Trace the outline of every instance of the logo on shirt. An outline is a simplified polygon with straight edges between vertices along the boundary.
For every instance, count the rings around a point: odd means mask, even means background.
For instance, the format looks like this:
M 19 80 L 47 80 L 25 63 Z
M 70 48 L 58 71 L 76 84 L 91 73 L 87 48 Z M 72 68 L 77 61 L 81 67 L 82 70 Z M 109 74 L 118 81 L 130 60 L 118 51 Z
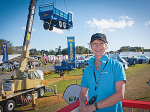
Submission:
M 102 73 L 108 74 L 112 73 L 110 72 L 104 72 Z

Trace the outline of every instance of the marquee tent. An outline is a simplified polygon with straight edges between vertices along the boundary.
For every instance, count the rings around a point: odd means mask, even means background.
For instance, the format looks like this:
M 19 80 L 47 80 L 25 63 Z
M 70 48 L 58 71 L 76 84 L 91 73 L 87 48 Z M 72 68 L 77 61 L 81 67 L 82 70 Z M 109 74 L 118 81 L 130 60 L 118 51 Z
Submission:
M 122 63 L 125 70 L 126 69 L 128 68 L 128 62 L 127 62 L 122 58 L 121 57 L 119 54 L 109 54 L 108 57 L 118 61 Z
M 8 58 L 9 62 L 15 62 L 19 63 L 21 55 L 22 54 L 16 54 L 12 55 L 8 55 Z M 31 58 L 30 56 L 27 60 L 27 61 L 34 62 L 41 62 L 39 60 Z M 0 64 L 4 62 L 2 62 L 3 55 L 0 55 Z
M 141 53 L 143 52 L 120 52 L 120 56 L 123 57 L 131 57 L 136 56 L 137 57 L 141 55 L 143 55 L 149 58 L 150 60 L 150 52 L 144 52 L 144 54 Z

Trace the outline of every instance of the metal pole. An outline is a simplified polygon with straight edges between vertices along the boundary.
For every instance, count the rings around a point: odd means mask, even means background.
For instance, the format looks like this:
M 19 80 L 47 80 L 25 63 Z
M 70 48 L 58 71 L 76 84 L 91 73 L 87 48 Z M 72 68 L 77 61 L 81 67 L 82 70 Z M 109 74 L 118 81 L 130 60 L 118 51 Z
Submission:
M 32 94 L 32 106 L 34 110 L 35 108 L 35 94 Z
M 58 86 L 54 85 L 54 93 L 56 96 L 57 92 L 57 87 Z

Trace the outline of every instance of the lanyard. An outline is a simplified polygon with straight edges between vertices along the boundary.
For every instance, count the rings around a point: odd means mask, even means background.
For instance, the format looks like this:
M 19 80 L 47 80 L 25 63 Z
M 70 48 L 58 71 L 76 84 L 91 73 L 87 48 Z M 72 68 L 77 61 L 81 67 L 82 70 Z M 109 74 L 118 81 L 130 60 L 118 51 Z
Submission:
M 98 82 L 99 82 L 100 77 L 108 61 L 108 57 L 107 60 L 107 61 L 104 66 L 99 76 L 97 82 L 96 79 L 95 70 L 94 73 L 95 81 L 96 83 L 95 90 L 96 92 Z M 94 71 L 94 68 L 93 69 Z

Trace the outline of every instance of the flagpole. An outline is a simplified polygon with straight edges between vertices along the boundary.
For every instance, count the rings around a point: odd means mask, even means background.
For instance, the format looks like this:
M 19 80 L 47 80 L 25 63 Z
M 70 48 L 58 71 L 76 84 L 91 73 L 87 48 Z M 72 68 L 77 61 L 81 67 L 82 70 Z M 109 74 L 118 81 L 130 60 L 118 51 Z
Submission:
M 77 83 L 77 75 L 76 62 L 76 46 L 75 48 L 75 66 L 76 78 L 76 85 Z M 74 38 L 74 44 L 75 42 L 75 36 Z

